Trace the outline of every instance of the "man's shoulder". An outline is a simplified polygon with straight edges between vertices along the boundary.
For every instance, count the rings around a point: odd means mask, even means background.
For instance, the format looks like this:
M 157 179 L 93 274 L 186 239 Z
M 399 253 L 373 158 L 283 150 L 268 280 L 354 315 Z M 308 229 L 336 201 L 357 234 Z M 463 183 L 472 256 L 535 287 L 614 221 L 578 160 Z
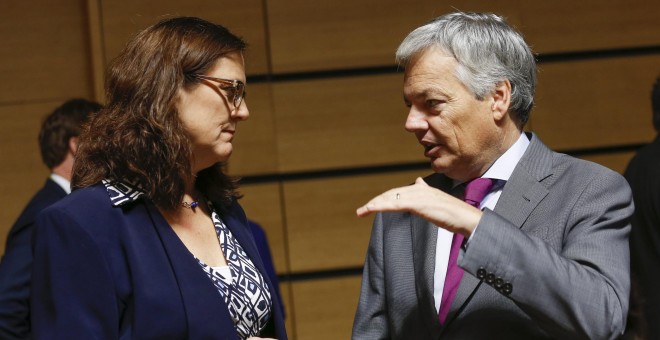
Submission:
M 38 192 L 34 194 L 21 213 L 14 224 L 11 230 L 33 223 L 37 215 L 46 208 L 57 202 L 66 196 L 66 192 L 51 180 L 47 180 L 43 187 Z
M 647 171 L 660 169 L 660 135 L 655 140 L 639 149 L 631 160 L 628 167 L 629 169 L 641 171 L 643 169 Z
M 572 174 L 591 178 L 590 177 L 623 178 L 621 174 L 605 166 L 589 160 L 581 159 L 570 155 L 554 152 L 553 165 L 555 169 L 560 172 L 566 173 L 570 175 Z

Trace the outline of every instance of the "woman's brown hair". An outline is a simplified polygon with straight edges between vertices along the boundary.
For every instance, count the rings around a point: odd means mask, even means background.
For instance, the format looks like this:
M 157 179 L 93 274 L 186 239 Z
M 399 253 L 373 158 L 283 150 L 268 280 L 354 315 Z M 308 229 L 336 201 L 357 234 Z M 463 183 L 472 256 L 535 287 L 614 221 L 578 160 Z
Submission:
M 120 180 L 136 185 L 158 206 L 165 209 L 172 209 L 180 205 L 183 198 L 186 180 L 192 176 L 192 152 L 190 140 L 184 130 L 176 108 L 178 90 L 198 85 L 199 81 L 193 74 L 204 74 L 221 57 L 232 52 L 242 52 L 246 46 L 245 42 L 221 26 L 193 17 L 179 17 L 164 20 L 138 33 L 111 64 L 106 76 L 106 92 L 107 104 L 89 123 L 82 135 L 73 170 L 72 187 L 77 189 L 94 185 L 104 179 Z M 223 210 L 227 208 L 237 196 L 234 181 L 222 172 L 222 163 L 198 172 L 195 182 L 196 187 Z

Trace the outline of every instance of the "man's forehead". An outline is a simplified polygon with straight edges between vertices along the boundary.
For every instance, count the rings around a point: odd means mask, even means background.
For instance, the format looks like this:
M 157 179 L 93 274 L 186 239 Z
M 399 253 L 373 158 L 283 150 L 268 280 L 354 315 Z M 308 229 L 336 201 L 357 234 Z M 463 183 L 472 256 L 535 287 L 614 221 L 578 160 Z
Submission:
M 435 83 L 441 83 L 447 80 L 451 81 L 456 80 L 456 68 L 458 64 L 454 58 L 438 53 L 427 54 L 417 59 L 407 67 L 404 73 L 404 88 L 410 87 L 414 88 L 423 85 L 423 87 L 428 87 Z
M 436 70 L 450 68 L 454 68 L 458 63 L 454 57 L 449 55 L 438 49 L 431 49 L 419 53 L 413 58 L 407 66 L 404 72 L 404 77 L 414 76 L 418 74 L 422 74 Z

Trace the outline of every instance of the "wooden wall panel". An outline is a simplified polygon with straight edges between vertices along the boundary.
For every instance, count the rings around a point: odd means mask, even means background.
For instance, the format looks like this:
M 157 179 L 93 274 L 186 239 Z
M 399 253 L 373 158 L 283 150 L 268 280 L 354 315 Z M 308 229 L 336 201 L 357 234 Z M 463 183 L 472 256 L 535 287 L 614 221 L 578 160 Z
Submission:
M 280 189 L 279 183 L 266 183 L 240 186 L 239 191 L 244 195 L 240 202 L 249 219 L 256 222 L 262 226 L 267 236 L 276 272 L 281 273 L 288 273 L 289 269 L 286 258 L 287 249 L 285 237 L 286 230 L 282 216 L 282 211 Z
M 28 104 L 8 105 L 0 105 L 0 117 L 2 117 L 2 124 L 0 124 L 0 153 L 2 160 L 2 165 L 0 169 L 0 201 L 3 207 L 0 211 L 0 254 L 4 253 L 7 234 L 12 225 L 29 200 L 43 185 L 49 172 L 41 160 L 37 139 L 38 134 L 43 118 L 61 103 L 58 101 Z
M 655 79 L 658 75 L 658 65 L 660 65 L 660 55 L 651 55 L 622 58 L 609 58 L 545 64 L 541 65 L 536 100 L 536 107 L 532 113 L 532 128 L 550 148 L 559 149 L 583 148 L 649 142 L 655 134 L 651 124 L 650 101 L 650 90 Z
M 424 176 L 431 173 L 430 169 L 426 171 L 409 171 L 380 174 L 284 182 L 284 202 L 286 210 L 287 233 L 291 268 L 291 272 L 302 272 L 343 268 L 358 267 L 363 265 L 370 235 L 373 216 L 361 218 L 356 217 L 355 210 L 377 195 L 389 189 L 410 184 L 419 176 Z
M 507 17 L 509 23 L 520 29 L 535 51 L 545 53 L 651 46 L 660 44 L 660 22 L 657 18 L 660 2 L 651 0 L 639 0 L 633 1 L 615 0 L 603 5 L 602 1 L 593 0 L 581 1 L 564 0 L 547 2 L 527 1 L 488 2 L 483 0 L 439 1 L 427 0 L 408 2 L 392 0 L 383 1 L 373 0 L 356 2 L 347 0 L 329 1 L 320 3 L 301 0 L 268 1 L 269 24 L 271 35 L 273 69 L 275 73 L 377 66 L 394 64 L 394 52 L 401 41 L 410 31 L 437 16 L 457 10 L 465 11 L 492 12 Z
M 522 23 L 521 30 L 534 50 L 541 53 L 610 49 L 660 45 L 660 21 L 657 16 L 660 11 L 660 2 L 653 0 L 612 0 L 605 3 L 599 0 L 574 1 L 570 0 L 557 0 L 555 1 L 523 1 L 519 2 Z
M 660 2 L 652 0 L 637 0 L 633 1 L 619 0 L 608 1 L 606 5 L 600 0 L 573 1 L 569 0 L 545 1 L 526 1 L 522 0 L 501 2 L 493 2 L 481 0 L 463 0 L 438 3 L 436 12 L 440 14 L 458 10 L 468 12 L 491 12 L 505 17 L 509 23 L 521 31 L 527 41 L 536 53 L 553 53 L 654 46 L 660 45 L 660 20 L 657 20 L 657 14 L 660 9 Z
M 274 73 L 279 73 L 327 69 L 366 67 L 394 64 L 394 52 L 400 42 L 412 28 L 421 25 L 433 16 L 433 1 L 368 0 L 358 1 L 343 0 L 329 1 L 280 0 L 267 1 L 273 69 Z
M 249 43 L 249 48 L 246 54 L 246 73 L 251 74 L 264 74 L 268 72 L 268 63 L 266 45 L 266 38 L 264 24 L 264 14 L 261 0 L 247 0 L 238 2 L 230 0 L 194 0 L 186 1 L 168 0 L 164 1 L 146 0 L 142 1 L 120 0 L 100 0 L 101 6 L 106 62 L 108 62 L 118 54 L 129 39 L 139 31 L 164 18 L 178 16 L 196 16 L 227 27 L 233 33 L 243 37 Z
M 628 164 L 636 152 L 622 152 L 620 153 L 602 154 L 596 155 L 582 156 L 580 158 L 594 162 L 602 165 L 622 174 L 623 174 Z
M 285 326 L 287 331 L 288 339 L 292 340 L 296 340 L 295 333 L 295 312 L 294 308 L 292 288 L 292 284 L 288 282 L 280 282 L 280 291 L 282 295 L 282 303 L 284 304 L 285 312 Z
M 229 161 L 229 170 L 231 174 L 244 176 L 249 175 L 275 173 L 278 169 L 278 160 L 271 92 L 271 85 L 264 83 L 252 85 L 248 84 L 246 89 L 249 95 L 245 100 L 250 113 L 249 120 L 239 123 L 233 145 L 234 149 Z
M 361 276 L 352 277 L 296 282 L 292 283 L 295 314 L 295 325 L 296 339 L 312 339 L 321 340 L 350 339 L 353 321 L 359 299 Z
M 42 0 L 28 2 L 20 1 L 0 1 L 0 73 L 2 77 L 0 84 L 0 104 L 13 104 L 34 101 L 65 100 L 71 97 L 91 97 L 91 65 L 89 59 L 87 25 L 85 18 L 84 0 L 53 2 Z M 3 123 L 7 117 L 2 117 Z
M 385 75 L 365 76 L 277 83 L 273 85 L 280 171 L 284 172 L 411 162 L 424 160 L 423 151 L 412 134 L 405 131 L 404 127 L 407 111 L 402 99 L 402 74 L 397 74 Z

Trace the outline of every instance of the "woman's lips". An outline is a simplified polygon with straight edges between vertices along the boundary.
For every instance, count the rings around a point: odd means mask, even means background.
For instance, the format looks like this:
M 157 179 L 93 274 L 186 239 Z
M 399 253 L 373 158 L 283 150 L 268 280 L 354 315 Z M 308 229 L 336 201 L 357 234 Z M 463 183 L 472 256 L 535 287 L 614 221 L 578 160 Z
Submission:
M 229 140 L 228 140 L 229 142 L 233 141 L 235 133 L 235 131 L 233 130 L 223 130 L 222 133 L 226 133 L 229 134 Z

